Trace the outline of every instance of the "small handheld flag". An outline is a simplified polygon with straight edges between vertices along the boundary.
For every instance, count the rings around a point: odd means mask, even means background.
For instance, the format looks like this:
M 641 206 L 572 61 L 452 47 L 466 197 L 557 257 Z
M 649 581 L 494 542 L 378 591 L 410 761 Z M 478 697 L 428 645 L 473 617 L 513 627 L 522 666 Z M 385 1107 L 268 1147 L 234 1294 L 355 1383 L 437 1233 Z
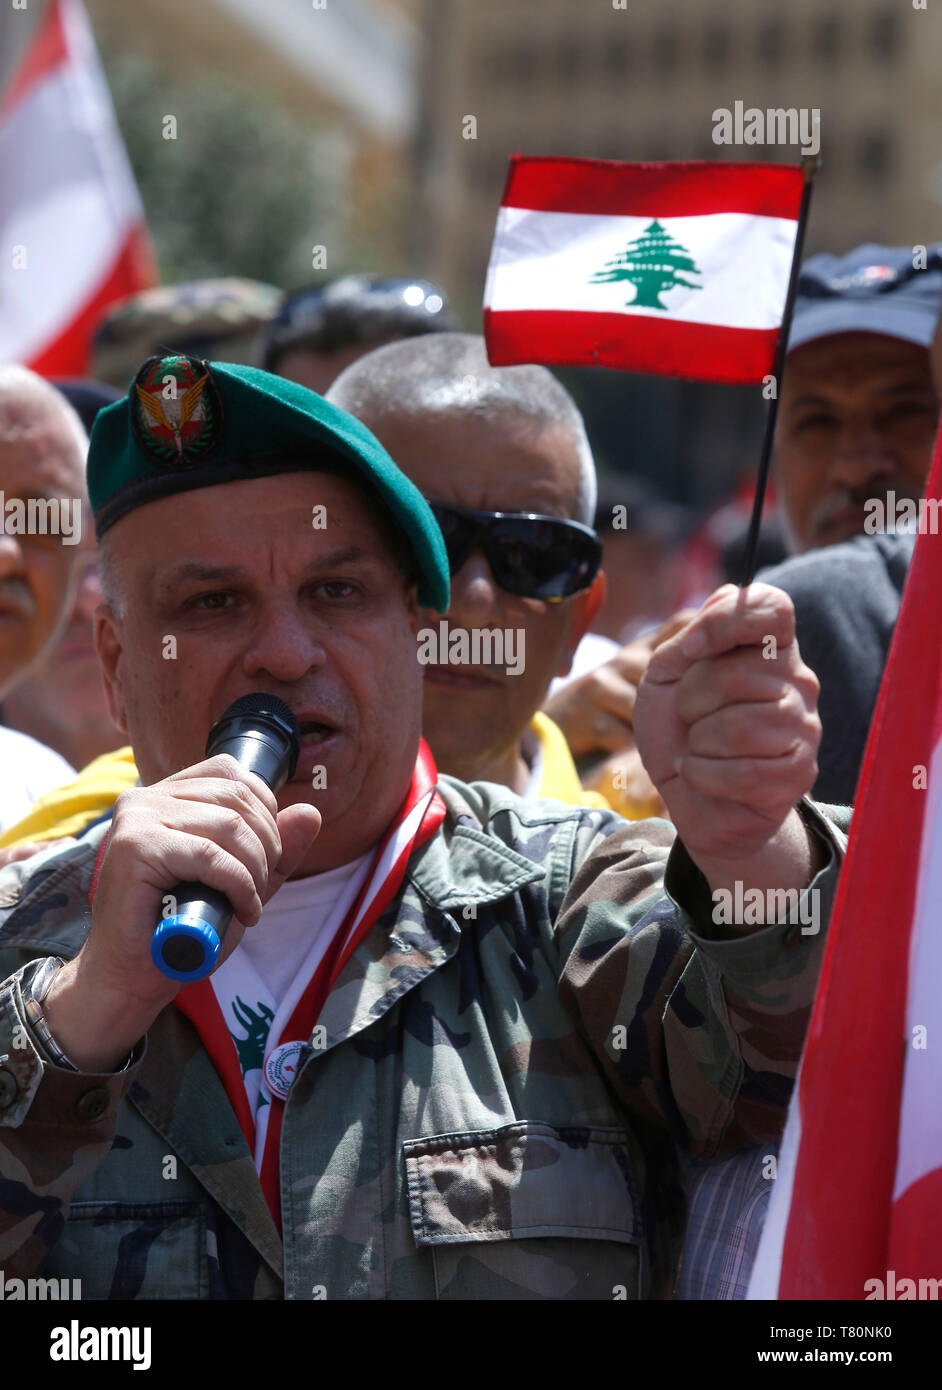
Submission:
M 796 166 L 693 162 L 650 164 L 513 156 L 498 219 L 485 288 L 484 331 L 492 365 L 537 361 L 549 365 L 595 365 L 716 382 L 758 383 L 773 369 L 799 222 L 803 185 L 802 170 Z
M 756 384 L 774 378 L 746 556 L 745 583 L 751 578 L 812 177 L 818 159 L 797 166 L 711 162 L 633 164 L 613 161 L 513 156 L 500 209 L 485 286 L 484 331 L 490 364 L 599 365 L 623 370 L 730 384 Z

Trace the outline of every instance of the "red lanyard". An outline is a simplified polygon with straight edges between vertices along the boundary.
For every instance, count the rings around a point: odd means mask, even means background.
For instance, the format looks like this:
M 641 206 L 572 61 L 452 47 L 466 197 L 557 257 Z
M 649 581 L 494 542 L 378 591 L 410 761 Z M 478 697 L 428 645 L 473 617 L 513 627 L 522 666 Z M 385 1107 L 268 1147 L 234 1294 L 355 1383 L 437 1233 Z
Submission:
M 410 787 L 405 799 L 374 856 L 373 867 L 276 1043 L 280 1046 L 292 1040 L 309 1040 L 328 996 L 348 960 L 402 886 L 411 853 L 434 836 L 445 817 L 445 804 L 435 790 L 438 775 L 430 750 L 422 740 Z M 193 1023 L 222 1080 L 250 1151 L 255 1150 L 255 1124 L 248 1100 L 236 1049 L 208 977 L 181 989 L 173 1003 Z M 260 1181 L 274 1219 L 280 1231 L 280 1200 L 278 1176 L 280 1135 L 285 1101 L 272 1092 Z M 378 883 L 377 873 L 391 840 L 412 812 L 428 797 L 427 806 L 414 830 L 399 847 L 398 855 Z M 351 936 L 349 931 L 372 892 L 373 898 Z

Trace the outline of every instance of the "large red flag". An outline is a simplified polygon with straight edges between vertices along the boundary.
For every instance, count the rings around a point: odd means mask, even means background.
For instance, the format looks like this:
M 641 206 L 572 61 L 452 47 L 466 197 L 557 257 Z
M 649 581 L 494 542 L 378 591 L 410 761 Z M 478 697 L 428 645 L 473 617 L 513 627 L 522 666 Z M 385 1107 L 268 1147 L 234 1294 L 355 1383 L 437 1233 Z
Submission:
M 804 179 L 801 167 L 754 163 L 695 162 L 639 164 L 583 159 L 514 157 L 511 164 L 497 224 L 485 288 L 484 325 L 489 358 L 493 366 L 524 362 L 564 365 L 602 365 L 626 370 L 729 383 L 757 383 L 773 372 L 799 221 Z
M 942 1293 L 942 601 L 942 536 L 936 534 L 942 491 L 942 431 L 937 438 L 921 526 L 864 759 L 847 857 L 838 890 L 822 971 L 749 1297 L 808 1299 L 938 1298 Z
M 17 360 L 46 375 L 79 376 L 88 373 L 91 336 L 103 312 L 111 303 L 158 281 L 144 216 L 82 0 L 50 0 L 33 40 L 3 93 L 0 109 L 0 360 Z

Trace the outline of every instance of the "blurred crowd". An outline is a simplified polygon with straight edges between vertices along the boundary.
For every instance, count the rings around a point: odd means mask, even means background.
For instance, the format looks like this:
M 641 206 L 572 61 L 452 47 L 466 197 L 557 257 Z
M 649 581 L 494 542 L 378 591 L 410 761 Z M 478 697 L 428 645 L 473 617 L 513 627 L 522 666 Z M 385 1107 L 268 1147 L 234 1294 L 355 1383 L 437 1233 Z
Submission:
M 111 309 L 96 331 L 93 379 L 48 382 L 17 365 L 0 366 L 0 492 L 5 499 L 85 497 L 81 543 L 68 547 L 52 536 L 0 533 L 0 864 L 29 856 L 50 841 L 79 836 L 108 815 L 117 795 L 138 780 L 133 756 L 105 701 L 95 648 L 95 612 L 104 599 L 83 473 L 89 433 L 99 409 L 122 397 L 145 358 L 170 353 L 257 366 L 326 396 L 368 426 L 431 503 L 449 551 L 452 589 L 447 621 L 456 629 L 518 629 L 526 635 L 523 670 L 430 663 L 424 673 L 423 731 L 441 772 L 507 785 L 520 795 L 614 808 L 630 820 L 666 813 L 633 743 L 633 703 L 652 653 L 719 584 L 741 580 L 753 479 L 707 516 L 697 516 L 626 473 L 597 478 L 590 443 L 575 401 L 546 368 L 489 366 L 482 338 L 462 331 L 439 287 L 418 279 L 353 274 L 287 297 L 254 282 L 226 279 L 151 289 Z M 942 392 L 942 344 L 936 332 L 942 293 L 942 249 L 863 245 L 844 255 L 812 256 L 801 269 L 781 393 L 774 456 L 776 500 L 760 535 L 759 577 L 787 591 L 794 603 L 800 652 L 819 680 L 823 731 L 815 796 L 821 801 L 850 805 L 915 541 L 913 529 L 870 526 L 869 498 L 919 499 L 925 485 Z M 691 1224 L 678 1298 L 742 1297 L 764 1202 L 753 1152 L 690 1171 Z
M 633 748 L 631 708 L 650 653 L 719 583 L 741 581 L 754 481 L 748 476 L 728 500 L 699 518 L 629 473 L 597 475 L 579 411 L 563 387 L 542 367 L 490 368 L 481 339 L 461 332 L 440 288 L 418 279 L 354 274 L 287 297 L 261 283 L 231 278 L 162 287 L 136 294 L 107 312 L 95 333 L 93 379 L 45 382 L 17 366 L 0 373 L 0 487 L 5 497 L 83 496 L 82 455 L 98 409 L 121 397 L 143 360 L 160 351 L 259 366 L 330 397 L 367 423 L 439 511 L 453 566 L 452 625 L 525 630 L 527 656 L 523 673 L 427 667 L 426 730 L 440 766 L 466 777 L 496 780 L 535 794 L 602 798 L 630 819 L 664 810 Z M 789 339 L 774 456 L 774 498 L 759 535 L 759 574 L 787 591 L 795 601 L 800 648 L 820 680 L 824 731 L 816 796 L 849 805 L 914 540 L 906 530 L 871 536 L 865 502 L 875 496 L 920 497 L 936 425 L 942 352 L 934 340 L 942 287 L 941 251 L 864 245 L 843 256 L 815 255 L 802 268 Z M 48 536 L 0 535 L 0 687 L 5 775 L 0 793 L 0 845 L 24 841 L 18 822 L 38 841 L 63 823 L 42 801 L 85 769 L 121 766 L 122 737 L 105 708 L 93 642 L 93 613 L 102 599 L 87 498 L 80 544 L 68 548 Z M 536 570 L 563 575 L 583 565 L 564 598 L 541 598 Z M 601 541 L 599 559 L 585 554 L 586 527 Z M 508 535 L 505 514 L 519 518 L 518 534 Z M 473 538 L 466 512 L 478 514 Z

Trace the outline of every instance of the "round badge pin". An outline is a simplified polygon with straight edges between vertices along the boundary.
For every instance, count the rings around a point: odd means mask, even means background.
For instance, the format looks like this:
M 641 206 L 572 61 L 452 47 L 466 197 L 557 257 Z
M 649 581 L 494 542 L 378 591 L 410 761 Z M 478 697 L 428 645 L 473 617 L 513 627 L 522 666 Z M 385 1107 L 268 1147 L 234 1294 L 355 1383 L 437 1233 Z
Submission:
M 295 1077 L 298 1060 L 304 1046 L 301 1041 L 292 1041 L 281 1045 L 273 1050 L 265 1061 L 264 1072 L 266 1082 L 271 1092 L 282 1099 L 287 1097 Z

